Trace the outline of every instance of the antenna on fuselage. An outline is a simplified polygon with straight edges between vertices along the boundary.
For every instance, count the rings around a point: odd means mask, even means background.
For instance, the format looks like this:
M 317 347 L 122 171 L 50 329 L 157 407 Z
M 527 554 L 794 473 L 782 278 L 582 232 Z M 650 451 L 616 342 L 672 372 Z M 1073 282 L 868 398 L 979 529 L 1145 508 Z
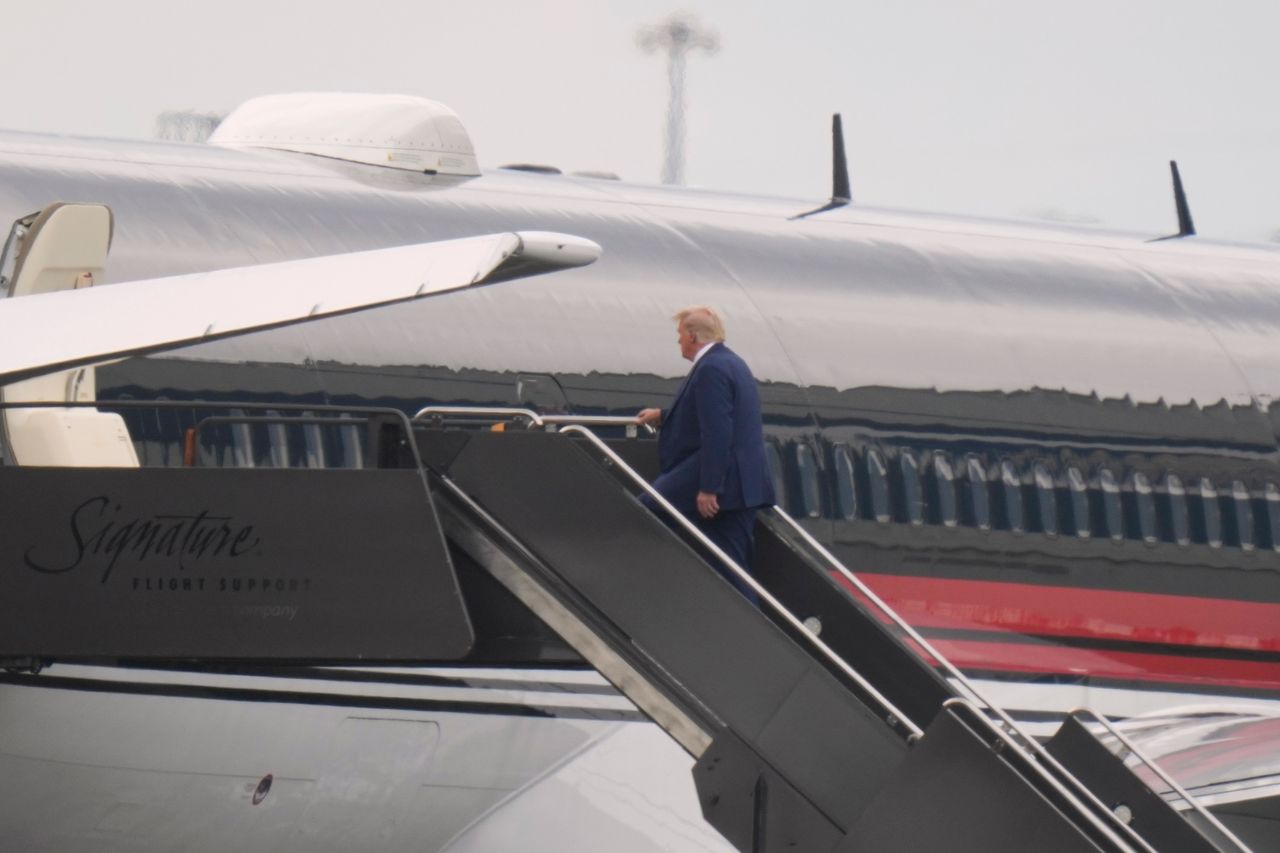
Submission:
M 832 193 L 829 202 L 816 209 L 791 217 L 792 221 L 851 204 L 852 199 L 843 134 L 841 114 L 833 114 L 832 125 Z
M 1171 160 L 1169 165 L 1171 170 L 1175 203 L 1178 217 L 1178 233 L 1154 239 L 1148 242 L 1154 242 L 1191 236 L 1196 234 L 1185 193 L 1176 161 Z

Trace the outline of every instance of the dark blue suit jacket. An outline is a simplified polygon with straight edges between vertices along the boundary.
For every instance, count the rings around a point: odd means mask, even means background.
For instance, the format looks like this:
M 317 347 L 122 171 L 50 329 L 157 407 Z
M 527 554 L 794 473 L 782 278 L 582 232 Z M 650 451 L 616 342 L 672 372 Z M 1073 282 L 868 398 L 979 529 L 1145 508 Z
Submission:
M 765 455 L 760 400 L 756 381 L 746 363 L 722 343 L 715 344 L 696 362 L 668 408 L 664 410 L 659 442 L 661 474 L 652 485 L 681 512 L 695 516 L 698 491 L 715 493 L 721 510 L 734 510 L 771 505 L 775 502 L 774 488 Z

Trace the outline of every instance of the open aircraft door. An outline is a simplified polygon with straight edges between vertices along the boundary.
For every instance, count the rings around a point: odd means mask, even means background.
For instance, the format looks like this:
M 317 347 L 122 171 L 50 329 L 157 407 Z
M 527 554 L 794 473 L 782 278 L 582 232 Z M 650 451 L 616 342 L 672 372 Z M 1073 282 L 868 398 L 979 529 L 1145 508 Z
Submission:
M 13 223 L 0 264 L 8 298 L 24 298 L 32 295 L 91 287 L 102 279 L 113 233 L 113 217 L 109 208 L 102 204 L 56 203 Z M 8 460 L 19 464 L 110 467 L 137 467 L 138 459 L 121 415 L 84 408 L 6 408 L 0 420 L 4 451 Z M 0 387 L 0 399 L 7 403 L 40 402 L 86 402 L 96 398 L 95 370 L 91 365 L 47 374 Z

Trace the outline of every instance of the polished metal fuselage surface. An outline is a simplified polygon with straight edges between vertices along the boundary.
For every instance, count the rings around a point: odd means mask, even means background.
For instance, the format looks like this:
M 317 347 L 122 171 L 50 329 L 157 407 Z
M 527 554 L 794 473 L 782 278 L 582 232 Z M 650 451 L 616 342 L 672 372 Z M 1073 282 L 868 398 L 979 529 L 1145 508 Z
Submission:
M 1025 637 L 1065 644 L 1042 671 L 1245 689 L 1280 687 L 1280 469 L 1276 465 L 1280 361 L 1273 342 L 1280 327 L 1280 253 L 1265 249 L 923 216 L 848 208 L 795 222 L 801 202 L 661 189 L 600 180 L 498 171 L 473 180 L 406 174 L 296 154 L 11 135 L 0 138 L 0 216 L 16 217 L 56 199 L 85 199 L 111 204 L 117 225 L 108 272 L 113 282 L 518 229 L 555 230 L 595 240 L 605 253 L 589 268 L 120 363 L 99 370 L 100 395 L 390 405 L 410 412 L 429 402 L 530 406 L 546 411 L 627 413 L 664 402 L 685 370 L 673 338 L 671 313 L 692 302 L 716 304 L 726 316 L 730 345 L 747 359 L 759 379 L 785 504 L 926 627 L 948 634 L 962 660 L 1017 671 Z M 164 423 L 137 418 L 131 425 L 146 464 L 173 463 L 177 439 Z M 1211 668 L 1166 653 L 1189 645 L 1225 649 L 1230 659 Z
M 0 218 L 14 219 L 59 199 L 108 203 L 117 223 L 107 274 L 111 283 L 520 229 L 566 232 L 600 243 L 604 256 L 590 267 L 99 367 L 100 397 L 394 406 L 410 413 L 429 403 L 526 406 L 549 412 L 626 413 L 665 402 L 687 368 L 677 351 L 671 313 L 690 303 L 714 303 L 726 316 L 729 340 L 758 376 L 784 504 L 961 667 L 984 678 L 1087 691 L 1099 686 L 1125 692 L 1122 714 L 1185 701 L 1188 695 L 1280 697 L 1280 481 L 1275 401 L 1280 390 L 1280 252 L 1250 248 L 847 208 L 794 222 L 813 201 L 779 201 L 501 171 L 470 180 L 412 175 L 285 153 L 7 134 L 0 137 Z M 378 787 L 410 803 L 426 789 L 439 813 L 480 814 L 554 765 L 563 784 L 536 786 L 470 828 L 451 824 L 431 838 L 454 849 L 497 849 L 486 832 L 527 838 L 543 804 L 559 809 L 563 790 L 597 791 L 609 749 L 642 728 L 582 709 L 571 724 L 497 715 L 534 713 L 517 699 L 508 710 L 476 709 L 430 675 L 315 673 L 137 673 L 68 666 L 3 684 L 1 749 L 20 801 L 12 814 L 58 814 L 39 792 L 74 789 L 85 794 L 81 825 L 21 824 L 46 849 L 89 849 L 115 836 L 190 842 L 173 818 L 191 819 L 203 794 L 225 802 L 229 820 L 241 820 L 263 773 L 276 773 L 277 835 L 304 850 L 345 843 L 330 824 L 356 814 L 367 832 L 424 832 L 431 815 L 375 822 L 379 810 L 343 800 L 342 780 L 360 779 L 400 722 L 411 744 Z M 182 464 L 177 422 L 131 414 L 128 422 L 144 465 Z M 70 711 L 59 690 L 107 692 L 105 703 Z M 1059 713 L 1082 701 L 1075 691 L 1026 708 Z M 160 796 L 182 772 L 193 777 L 185 801 Z M 227 756 L 214 762 L 181 751 L 198 740 Z M 112 738 L 66 736 L 109 718 Z M 463 753 L 478 746 L 490 763 L 469 774 Z M 297 760 L 243 735 L 296 744 Z M 227 780 L 247 787 L 241 802 L 226 798 Z M 118 781 L 141 779 L 134 804 Z M 628 792 L 615 816 L 646 799 Z M 671 822 L 668 837 L 688 837 L 687 827 Z M 129 735 L 145 715 L 149 735 Z

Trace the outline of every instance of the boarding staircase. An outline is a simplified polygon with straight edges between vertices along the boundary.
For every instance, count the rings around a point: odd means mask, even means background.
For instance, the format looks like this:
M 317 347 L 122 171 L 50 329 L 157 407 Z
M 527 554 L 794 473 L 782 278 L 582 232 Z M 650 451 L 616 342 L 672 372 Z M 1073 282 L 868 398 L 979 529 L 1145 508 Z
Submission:
M 745 573 L 647 485 L 656 468 L 656 442 L 637 439 L 635 422 L 624 418 L 542 415 L 523 409 L 428 407 L 411 420 L 395 409 L 223 404 L 225 412 L 176 423 L 187 437 L 178 466 L 149 468 L 41 467 L 1 464 L 0 662 L 10 679 L 34 681 L 49 660 L 285 661 L 295 664 L 462 660 L 475 641 L 473 605 L 459 588 L 456 565 L 468 560 L 516 597 L 693 756 L 695 784 L 705 819 L 741 851 L 830 851 L 834 853 L 1092 851 L 1157 853 L 1248 850 L 1243 842 L 1104 719 L 1081 708 L 1044 744 L 1029 735 L 779 507 L 760 513 L 754 574 Z M 253 457 L 252 433 L 301 436 L 306 457 L 274 469 L 231 470 Z M 129 418 L 145 406 L 172 417 L 208 404 L 117 401 L 104 406 Z M 332 444 L 349 471 L 324 467 L 322 433 L 349 437 L 361 428 L 365 439 Z M 1167 800 L 1138 778 L 1131 764 L 1143 764 L 1172 791 Z M 724 578 L 723 570 L 756 591 L 757 607 Z M 221 432 L 239 453 L 209 453 Z M 663 512 L 655 515 L 637 500 L 646 492 Z M 98 402 L 0 405 L 73 407 Z M 281 600 L 306 605 L 283 613 Z
M 538 416 L 532 411 L 428 407 L 416 416 L 416 441 L 446 537 L 542 618 L 695 758 L 694 777 L 705 818 L 740 850 L 904 851 L 1234 851 L 1248 848 L 1106 721 L 1097 717 L 1126 754 L 1145 764 L 1181 796 L 1186 816 L 1151 790 L 1084 722 L 1092 712 L 1074 712 L 1046 745 L 1028 735 L 787 514 L 775 506 L 760 516 L 755 577 L 742 570 L 646 484 L 654 464 L 653 442 L 602 438 L 590 428 L 621 426 L 625 419 Z M 758 609 L 711 567 L 717 562 L 758 593 Z M 663 520 L 643 507 L 636 496 L 647 492 L 668 516 Z M 488 430 L 463 427 L 471 417 L 493 422 Z

